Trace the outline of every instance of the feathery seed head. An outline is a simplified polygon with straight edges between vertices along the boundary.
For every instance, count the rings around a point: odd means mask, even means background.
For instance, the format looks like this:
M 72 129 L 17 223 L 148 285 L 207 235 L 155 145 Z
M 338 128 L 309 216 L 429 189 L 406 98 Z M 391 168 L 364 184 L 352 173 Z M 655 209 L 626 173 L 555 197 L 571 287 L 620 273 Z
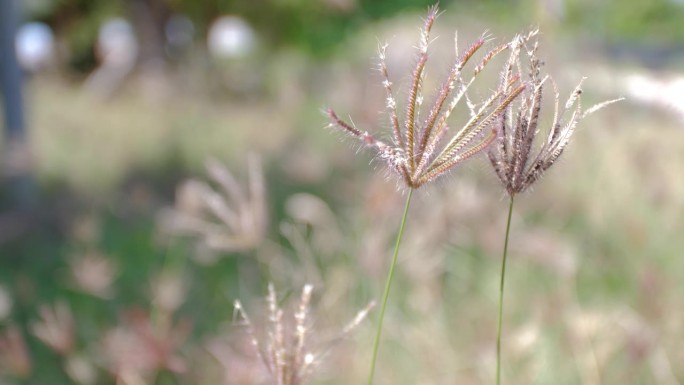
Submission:
M 236 319 L 244 326 L 253 347 L 268 373 L 272 384 L 279 385 L 302 385 L 308 383 L 313 370 L 334 344 L 347 337 L 366 317 L 374 303 L 368 305 L 358 313 L 354 319 L 345 326 L 335 339 L 323 345 L 317 344 L 311 341 L 315 334 L 312 328 L 311 299 L 313 291 L 313 285 L 305 285 L 291 319 L 285 319 L 284 310 L 279 306 L 276 292 L 273 285 L 269 283 L 267 296 L 268 310 L 268 324 L 265 341 L 260 341 L 252 321 L 248 316 L 240 302 L 236 300 L 234 306 Z
M 34 322 L 30 325 L 30 329 L 36 337 L 56 352 L 63 355 L 69 355 L 74 347 L 75 321 L 71 310 L 65 302 L 58 302 L 53 306 L 43 305 L 39 307 L 40 320 Z
M 20 328 L 17 325 L 11 324 L 0 329 L 0 373 L 8 373 L 19 378 L 26 378 L 30 376 L 32 372 L 33 364 L 29 353 L 28 346 Z
M 541 76 L 542 61 L 537 56 L 538 43 L 536 39 L 538 31 L 534 30 L 525 35 L 517 35 L 510 44 L 510 55 L 502 73 L 500 83 L 502 89 L 507 90 L 512 79 L 523 76 L 523 64 L 527 67 L 527 87 L 522 91 L 522 95 L 518 102 L 507 104 L 494 124 L 496 134 L 495 145 L 491 146 L 488 152 L 489 159 L 498 177 L 511 196 L 524 191 L 538 180 L 541 175 L 552 166 L 565 149 L 576 126 L 584 117 L 600 109 L 621 99 L 610 100 L 596 105 L 585 111 L 581 107 L 582 79 L 571 93 L 562 109 L 559 106 L 559 94 L 556 84 L 550 76 Z M 554 91 L 554 112 L 553 121 L 547 137 L 536 155 L 531 154 L 535 140 L 540 131 L 539 124 L 545 87 L 550 83 Z
M 504 44 L 486 52 L 470 74 L 463 69 L 485 44 L 487 39 L 484 35 L 459 54 L 456 42 L 456 58 L 425 117 L 421 118 L 420 109 L 424 100 L 421 92 L 428 55 L 429 37 L 433 24 L 439 13 L 437 6 L 430 8 L 421 31 L 416 63 L 411 75 L 410 86 L 403 116 L 401 122 L 397 109 L 397 105 L 385 60 L 387 44 L 379 46 L 379 70 L 383 78 L 382 84 L 386 94 L 386 107 L 392 132 L 392 144 L 386 143 L 376 139 L 374 135 L 366 131 L 362 131 L 340 119 L 331 108 L 326 111 L 333 126 L 360 140 L 368 147 L 374 148 L 380 158 L 387 162 L 389 168 L 402 178 L 407 187 L 417 188 L 441 176 L 458 164 L 485 149 L 496 137 L 491 127 L 493 122 L 524 89 L 518 77 L 511 77 L 483 103 L 473 104 L 466 94 L 476 78 L 493 58 L 508 48 L 510 44 Z M 470 105 L 471 117 L 460 129 L 452 131 L 447 122 L 448 118 L 463 99 Z
M 187 180 L 179 187 L 175 207 L 164 211 L 160 217 L 160 226 L 164 232 L 176 235 L 189 235 L 199 239 L 199 245 L 211 251 L 231 252 L 252 250 L 263 241 L 268 223 L 265 182 L 260 157 L 251 154 L 248 159 L 247 181 L 243 185 L 226 167 L 216 160 L 208 160 L 207 169 L 211 183 L 195 179 Z

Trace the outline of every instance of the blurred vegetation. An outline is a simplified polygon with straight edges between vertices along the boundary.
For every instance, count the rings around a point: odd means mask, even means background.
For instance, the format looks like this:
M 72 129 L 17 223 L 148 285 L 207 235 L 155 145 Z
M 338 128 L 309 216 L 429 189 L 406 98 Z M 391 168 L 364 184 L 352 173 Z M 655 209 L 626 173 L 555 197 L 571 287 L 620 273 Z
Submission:
M 165 15 L 182 14 L 189 16 L 195 24 L 197 36 L 204 36 L 211 22 L 221 15 L 229 14 L 242 16 L 254 26 L 269 49 L 294 47 L 316 57 L 326 57 L 332 54 L 346 38 L 367 24 L 399 13 L 426 9 L 432 2 L 425 0 L 320 0 L 313 1 L 291 0 L 226 1 L 154 0 L 154 8 Z M 654 44 L 660 47 L 679 44 L 684 38 L 684 28 L 680 22 L 684 16 L 684 6 L 678 0 L 606 0 L 602 1 L 578 0 L 487 0 L 483 1 L 463 0 L 448 0 L 440 2 L 442 8 L 518 26 L 539 24 L 609 43 Z M 93 65 L 92 48 L 98 27 L 107 17 L 128 15 L 127 5 L 137 0 L 130 0 L 121 2 L 76 0 L 32 0 L 24 3 L 27 18 L 45 21 L 66 38 L 73 52 L 73 64 L 75 68 L 85 69 Z
M 684 4 L 680 1 L 672 0 L 634 1 L 598 1 L 574 0 L 568 2 L 568 21 L 575 31 L 600 37 L 607 41 L 634 44 L 663 46 L 674 45 L 681 49 L 681 42 L 684 37 L 684 27 L 681 23 L 684 13 Z

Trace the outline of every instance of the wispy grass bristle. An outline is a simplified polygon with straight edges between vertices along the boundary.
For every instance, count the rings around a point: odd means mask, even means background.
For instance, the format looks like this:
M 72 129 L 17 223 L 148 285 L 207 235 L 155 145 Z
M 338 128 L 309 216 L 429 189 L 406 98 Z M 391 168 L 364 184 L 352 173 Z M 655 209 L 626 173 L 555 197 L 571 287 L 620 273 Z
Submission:
M 504 88 L 497 89 L 490 98 L 478 108 L 473 106 L 470 120 L 452 136 L 447 135 L 449 129 L 447 121 L 457 106 L 464 98 L 468 100 L 467 91 L 475 79 L 495 57 L 509 48 L 510 44 L 501 44 L 485 52 L 470 74 L 464 73 L 464 68 L 483 48 L 488 40 L 484 34 L 461 53 L 458 52 L 458 41 L 455 37 L 456 58 L 427 112 L 425 119 L 420 118 L 423 99 L 421 91 L 429 56 L 430 32 L 439 13 L 437 6 L 430 8 L 420 33 L 416 63 L 411 73 L 407 100 L 402 119 L 399 115 L 397 102 L 386 62 L 387 43 L 379 47 L 379 68 L 386 97 L 386 108 L 392 133 L 392 144 L 387 144 L 377 139 L 370 132 L 360 130 L 344 121 L 330 108 L 326 111 L 333 126 L 362 141 L 366 146 L 374 148 L 377 153 L 409 188 L 418 188 L 446 173 L 453 167 L 486 148 L 492 140 L 487 130 L 491 131 L 491 120 L 503 112 L 506 106 L 517 97 L 525 86 L 516 78 Z
M 240 301 L 235 301 L 234 306 L 235 313 L 234 317 L 237 324 L 244 327 L 251 344 L 258 357 L 262 362 L 273 384 L 280 385 L 301 385 L 310 383 L 313 371 L 336 344 L 345 338 L 363 321 L 374 304 L 373 301 L 358 313 L 342 330 L 337 337 L 330 341 L 315 342 L 316 332 L 312 328 L 313 323 L 311 305 L 313 286 L 308 284 L 303 287 L 298 303 L 290 319 L 285 319 L 285 312 L 278 302 L 277 294 L 273 284 L 269 284 L 267 297 L 268 317 L 267 328 L 264 342 L 260 342 L 253 322 L 249 317 Z
M 542 62 L 537 55 L 538 47 L 537 36 L 539 31 L 535 30 L 525 35 L 517 35 L 510 45 L 510 56 L 501 74 L 500 88 L 507 91 L 511 85 L 511 79 L 522 76 L 527 73 L 526 88 L 522 90 L 518 102 L 505 105 L 496 125 L 496 144 L 490 147 L 488 155 L 495 172 L 510 196 L 523 192 L 536 182 L 556 161 L 564 151 L 576 127 L 583 118 L 621 99 L 612 100 L 597 104 L 586 110 L 582 109 L 581 101 L 583 78 L 572 91 L 563 106 L 560 108 L 560 99 L 557 85 L 549 75 L 541 76 Z M 545 87 L 549 82 L 554 89 L 554 107 L 553 120 L 546 139 L 542 141 L 536 154 L 531 154 L 540 129 L 539 125 L 544 106 Z M 500 100 L 505 101 L 506 96 L 499 96 Z

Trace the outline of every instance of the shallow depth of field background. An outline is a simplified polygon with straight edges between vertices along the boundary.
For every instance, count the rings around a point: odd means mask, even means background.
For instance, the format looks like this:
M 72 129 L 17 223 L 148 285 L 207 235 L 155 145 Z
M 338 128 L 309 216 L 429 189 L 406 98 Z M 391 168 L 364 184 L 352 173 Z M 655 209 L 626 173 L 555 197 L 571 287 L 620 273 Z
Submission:
M 294 305 L 305 282 L 314 284 L 312 349 L 325 351 L 345 324 L 372 299 L 379 299 L 405 196 L 381 164 L 355 142 L 328 128 L 322 109 L 330 105 L 361 128 L 385 132 L 384 95 L 376 68 L 378 44 L 389 41 L 388 63 L 398 91 L 406 84 L 427 1 L 313 0 L 214 1 L 144 0 L 114 2 L 23 0 L 23 21 L 43 21 L 55 31 L 52 57 L 25 72 L 24 95 L 29 159 L 10 155 L 8 140 L 0 144 L 0 384 L 116 384 L 184 384 L 261 384 L 265 377 L 233 315 L 233 300 L 240 298 L 259 331 L 266 322 L 266 286 L 273 281 L 285 308 Z M 684 4 L 677 0 L 476 0 L 441 1 L 445 13 L 437 20 L 427 76 L 437 85 L 453 57 L 453 34 L 458 29 L 461 48 L 486 31 L 499 43 L 532 26 L 541 27 L 541 55 L 566 96 L 584 75 L 584 105 L 623 96 L 627 99 L 584 120 L 563 157 L 534 188 L 516 199 L 505 301 L 503 378 L 505 384 L 681 384 L 684 380 L 684 237 L 684 24 Z M 507 200 L 484 156 L 480 156 L 414 195 L 380 350 L 376 384 L 485 384 L 493 382 L 499 270 Z M 200 236 L 182 236 L 169 230 L 170 216 L 197 203 L 180 188 L 187 179 L 209 181 L 205 164 L 210 158 L 222 163 L 246 189 L 250 156 L 262 159 L 267 219 L 264 233 L 238 234 L 234 250 L 216 250 Z M 377 311 L 346 340 L 336 344 L 311 379 L 312 384 L 358 384 L 366 379 Z M 109 58 L 97 43 L 98 31 L 115 17 L 121 33 Z M 223 15 L 230 29 L 222 42 L 207 43 L 208 30 Z M 485 97 L 491 84 L 485 79 L 472 98 Z M 138 34 L 137 44 L 121 21 L 128 20 Z M 487 69 L 490 80 L 498 76 L 496 64 Z

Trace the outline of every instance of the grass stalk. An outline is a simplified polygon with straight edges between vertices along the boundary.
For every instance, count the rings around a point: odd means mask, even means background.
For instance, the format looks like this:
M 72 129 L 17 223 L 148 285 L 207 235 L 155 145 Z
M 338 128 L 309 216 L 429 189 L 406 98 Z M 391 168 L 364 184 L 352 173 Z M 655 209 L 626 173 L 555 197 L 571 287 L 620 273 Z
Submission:
M 410 187 L 407 197 L 405 207 L 395 245 L 394 251 L 387 278 L 381 304 L 376 335 L 374 342 L 369 375 L 368 380 L 368 385 L 372 385 L 375 371 L 378 351 L 385 311 L 393 278 L 401 242 L 413 191 Z
M 506 265 L 508 250 L 509 236 L 511 224 L 511 220 L 514 201 L 514 196 L 510 194 L 510 199 L 505 236 L 503 253 L 501 269 L 498 314 L 497 337 L 497 352 L 496 375 L 496 385 L 500 385 L 501 369 L 501 345 L 502 327 L 503 307 L 504 289 Z

